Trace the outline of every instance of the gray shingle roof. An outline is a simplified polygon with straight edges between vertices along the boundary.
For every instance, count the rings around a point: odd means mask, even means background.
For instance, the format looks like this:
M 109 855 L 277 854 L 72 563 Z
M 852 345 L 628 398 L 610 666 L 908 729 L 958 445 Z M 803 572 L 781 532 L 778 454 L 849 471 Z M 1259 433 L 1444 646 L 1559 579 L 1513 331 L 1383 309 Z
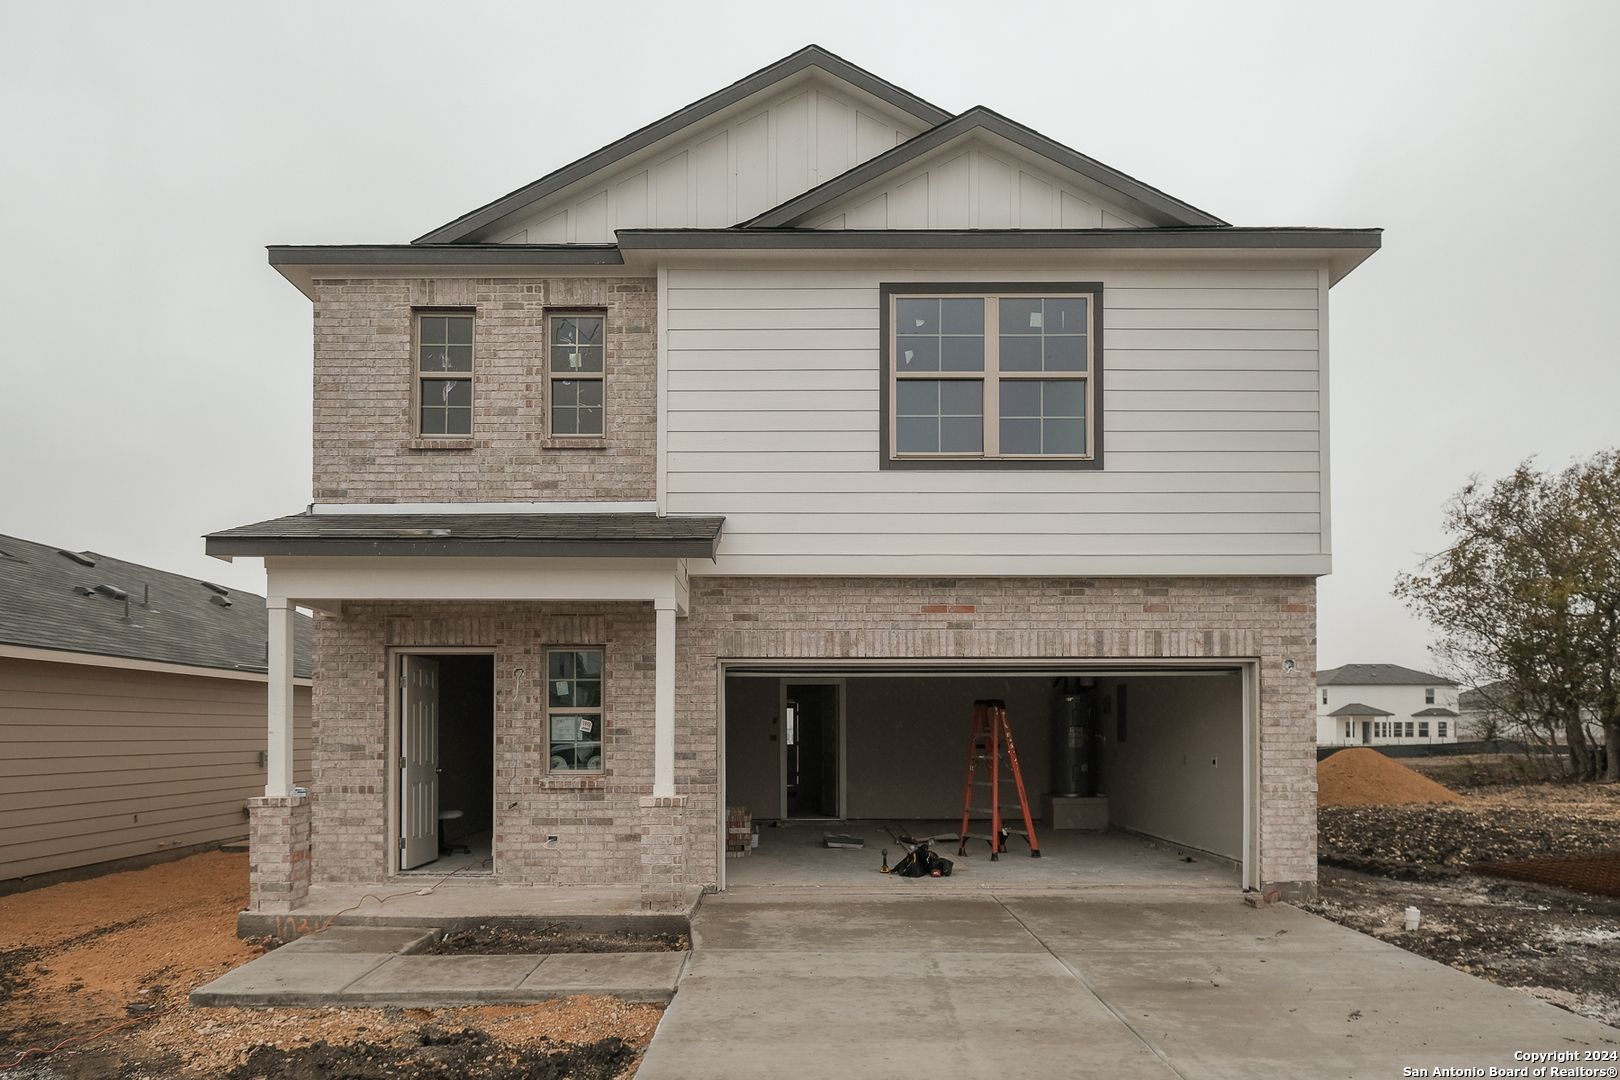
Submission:
M 1401 685 L 1456 686 L 1455 682 L 1447 678 L 1391 664 L 1353 664 L 1331 669 L 1319 670 L 1317 677 L 1317 685 Z
M 266 667 L 267 618 L 264 597 L 91 552 L 64 552 L 56 547 L 9 536 L 0 536 L 0 642 L 12 645 L 218 669 L 264 671 Z M 295 675 L 309 677 L 313 620 L 301 615 L 296 618 Z
M 649 513 L 393 514 L 298 514 L 208 534 L 205 547 L 209 555 L 234 556 L 360 555 L 714 558 L 724 517 L 662 517 Z
M 1329 717 L 1340 717 L 1393 716 L 1393 712 L 1358 703 L 1351 703 L 1329 713 Z
M 1455 718 L 1458 717 L 1458 713 L 1449 709 L 1441 707 L 1432 707 L 1413 713 L 1412 716 L 1421 718 L 1430 717 Z

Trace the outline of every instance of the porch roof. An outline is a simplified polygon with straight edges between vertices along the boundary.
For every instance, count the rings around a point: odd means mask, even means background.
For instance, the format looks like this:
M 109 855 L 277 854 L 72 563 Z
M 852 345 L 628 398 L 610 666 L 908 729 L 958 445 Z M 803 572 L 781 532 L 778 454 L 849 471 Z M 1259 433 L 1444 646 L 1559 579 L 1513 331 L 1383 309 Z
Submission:
M 611 513 L 319 514 L 306 512 L 206 534 L 206 554 L 220 558 L 282 556 L 456 556 L 594 558 L 715 558 L 724 516 L 662 516 L 648 512 Z

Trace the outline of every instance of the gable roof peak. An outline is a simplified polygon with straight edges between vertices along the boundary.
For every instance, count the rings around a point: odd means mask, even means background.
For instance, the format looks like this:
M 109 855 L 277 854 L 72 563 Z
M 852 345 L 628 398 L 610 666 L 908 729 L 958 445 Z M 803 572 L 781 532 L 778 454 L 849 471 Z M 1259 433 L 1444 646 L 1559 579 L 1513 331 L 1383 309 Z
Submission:
M 951 113 L 856 65 L 820 45 L 810 44 L 767 66 L 636 131 L 413 240 L 412 245 L 478 243 L 485 227 L 628 157 L 701 122 L 746 99 L 815 67 L 931 127 L 949 120 Z
M 973 106 L 925 132 L 739 225 L 743 228 L 780 228 L 797 226 L 856 191 L 906 167 L 949 144 L 982 131 L 1016 145 L 1060 169 L 1067 170 L 1120 197 L 1158 227 L 1228 228 L 1231 224 L 1071 148 L 982 104 Z

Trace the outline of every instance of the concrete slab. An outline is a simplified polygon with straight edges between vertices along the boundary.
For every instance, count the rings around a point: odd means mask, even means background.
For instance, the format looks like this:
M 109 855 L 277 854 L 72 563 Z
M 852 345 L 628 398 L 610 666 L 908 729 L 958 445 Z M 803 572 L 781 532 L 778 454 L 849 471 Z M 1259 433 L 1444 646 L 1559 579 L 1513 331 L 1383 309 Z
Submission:
M 343 953 L 408 954 L 417 952 L 433 944 L 440 934 L 434 927 L 406 927 L 334 926 L 324 932 L 307 935 L 287 944 L 277 951 L 295 950 L 297 954 L 310 953 Z
M 273 951 L 193 991 L 189 998 L 193 1005 L 253 1007 L 326 1003 L 337 998 L 350 984 L 394 957 L 384 953 L 339 953 L 311 950 L 296 952 L 284 948 Z
M 549 997 L 562 997 L 574 994 L 606 994 L 634 1001 L 667 1002 L 672 999 L 690 954 L 686 952 L 644 952 L 616 954 L 559 954 L 546 957 L 542 965 L 519 985 L 518 992 L 542 993 Z
M 1268 1075 L 1343 1077 L 1401 1076 L 1404 1068 L 1511 1068 L 1515 1052 L 1620 1047 L 1620 1031 L 1476 979 L 1285 906 L 1253 910 L 1234 889 L 1154 887 L 1130 889 L 1044 888 L 1022 893 L 876 897 L 868 890 L 752 888 L 708 898 L 692 926 L 696 950 L 638 1074 L 638 1080 L 739 1080 L 765 1075 L 793 1075 L 799 1080 L 862 1078 L 1102 1075 L 1186 1079 Z
M 542 964 L 542 956 L 453 955 L 449 956 L 394 956 L 345 988 L 339 1000 L 327 1001 L 322 1004 L 417 1006 L 522 1002 L 531 999 L 511 993 Z

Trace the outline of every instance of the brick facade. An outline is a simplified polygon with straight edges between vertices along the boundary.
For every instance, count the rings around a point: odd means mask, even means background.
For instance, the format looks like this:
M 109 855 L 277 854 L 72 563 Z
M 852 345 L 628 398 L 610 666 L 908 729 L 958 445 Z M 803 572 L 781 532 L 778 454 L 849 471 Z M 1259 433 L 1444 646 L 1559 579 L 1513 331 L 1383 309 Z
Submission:
M 692 616 L 678 627 L 679 674 L 677 711 L 685 731 L 715 730 L 715 658 L 845 659 L 860 658 L 1061 658 L 1069 659 L 1259 658 L 1260 673 L 1261 878 L 1291 895 L 1313 891 L 1316 878 L 1315 735 L 1315 581 L 1311 578 L 1098 578 L 1074 579 L 959 578 L 714 578 L 692 581 Z M 713 881 L 713 843 L 692 843 L 693 873 Z M 677 747 L 706 761 L 707 744 Z
M 652 501 L 656 494 L 656 279 L 537 278 L 533 279 L 323 280 L 315 281 L 314 502 L 369 502 Z M 452 439 L 424 445 L 413 437 L 413 312 L 443 308 L 476 309 L 473 437 L 467 447 L 444 448 Z M 599 308 L 607 313 L 604 439 L 546 440 L 545 317 L 549 312 Z
M 312 852 L 316 882 L 373 882 L 387 876 L 389 741 L 387 659 L 389 647 L 490 649 L 494 654 L 496 771 L 495 874 L 499 881 L 557 884 L 640 884 L 645 905 L 654 911 L 688 887 L 718 881 L 718 663 L 721 659 L 1036 658 L 1040 659 L 1260 658 L 1261 879 L 1292 894 L 1310 891 L 1315 880 L 1315 582 L 1309 578 L 888 579 L 694 578 L 691 615 L 677 625 L 676 801 L 652 799 L 654 622 L 651 604 L 350 603 L 342 616 L 317 619 Z M 533 681 L 548 645 L 604 646 L 604 771 L 600 777 L 548 777 L 544 769 L 544 689 Z M 556 848 L 544 846 L 547 834 L 560 835 Z
M 351 603 L 342 616 L 317 618 L 313 739 L 315 763 L 311 792 L 317 811 L 311 840 L 318 882 L 375 882 L 387 877 L 389 843 L 396 834 L 389 819 L 390 778 L 389 649 L 467 649 L 494 653 L 495 879 L 502 882 L 549 884 L 638 884 L 642 879 L 643 797 L 651 796 L 653 781 L 654 614 L 651 604 L 595 604 L 583 613 L 578 605 L 443 603 Z M 545 769 L 545 651 L 549 646 L 600 645 L 604 650 L 603 772 L 550 776 Z M 711 749 L 706 770 L 695 767 L 696 754 L 678 753 L 676 780 L 695 815 L 714 817 L 716 782 Z M 712 725 L 703 733 L 681 722 L 676 729 L 680 747 L 714 741 Z M 559 836 L 556 846 L 546 846 L 547 835 Z
M 311 882 L 311 858 L 310 843 L 312 808 L 308 796 L 277 796 L 249 798 L 250 828 L 250 893 L 247 910 L 262 914 L 281 914 L 295 910 L 306 900 Z

